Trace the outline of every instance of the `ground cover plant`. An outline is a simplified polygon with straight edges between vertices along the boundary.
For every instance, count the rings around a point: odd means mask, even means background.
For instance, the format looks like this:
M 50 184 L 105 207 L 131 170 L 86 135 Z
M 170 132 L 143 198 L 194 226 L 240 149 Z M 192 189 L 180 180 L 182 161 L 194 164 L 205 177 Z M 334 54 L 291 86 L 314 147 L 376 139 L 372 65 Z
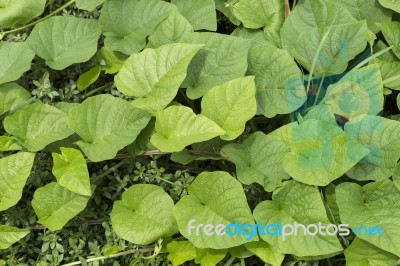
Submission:
M 89 0 L 51 1 L 0 0 L 0 265 L 193 265 L 396 265 L 400 259 L 400 132 L 400 14 L 400 0 L 299 0 Z

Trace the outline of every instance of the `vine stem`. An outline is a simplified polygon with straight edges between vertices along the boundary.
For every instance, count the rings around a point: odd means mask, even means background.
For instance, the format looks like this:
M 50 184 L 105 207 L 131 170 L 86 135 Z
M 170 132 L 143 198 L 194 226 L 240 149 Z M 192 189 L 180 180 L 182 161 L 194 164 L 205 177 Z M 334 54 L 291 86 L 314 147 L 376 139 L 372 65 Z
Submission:
M 65 9 L 67 7 L 75 3 L 76 0 L 71 0 L 65 4 L 52 12 L 46 16 L 35 21 L 18 28 L 0 33 L 0 40 L 6 35 L 12 33 L 18 32 L 25 29 L 29 28 L 36 25 L 36 24 L 45 20 L 51 17 Z
M 117 164 L 110 168 L 106 171 L 100 175 L 96 177 L 99 179 L 103 178 L 105 177 L 119 168 L 124 165 L 127 161 L 127 159 L 125 159 L 121 161 Z
M 118 257 L 132 254 L 138 251 L 135 249 L 131 249 L 133 250 L 130 250 L 118 253 L 108 256 L 102 256 L 94 258 L 86 259 L 86 262 L 92 262 L 101 260 L 106 259 Z M 77 262 L 74 262 L 62 265 L 63 266 L 68 266 L 79 265 L 83 264 L 79 261 L 75 261 Z

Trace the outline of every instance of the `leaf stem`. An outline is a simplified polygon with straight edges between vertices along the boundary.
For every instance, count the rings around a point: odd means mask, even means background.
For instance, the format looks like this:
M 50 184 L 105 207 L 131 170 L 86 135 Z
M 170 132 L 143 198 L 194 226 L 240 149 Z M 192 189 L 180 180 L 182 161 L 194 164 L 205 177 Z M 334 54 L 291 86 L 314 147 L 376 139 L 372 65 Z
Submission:
M 184 91 L 180 89 L 179 90 L 184 99 L 189 105 L 196 114 L 198 114 L 198 111 L 193 102 L 193 101 L 190 100 L 185 93 L 186 92 L 182 92 Z
M 354 67 L 352 70 L 356 70 L 360 68 L 372 60 L 384 54 L 394 48 L 394 46 L 392 45 L 380 51 L 372 56 L 369 57 L 364 60 Z
M 118 253 L 108 256 L 102 256 L 94 258 L 86 259 L 86 262 L 92 262 L 106 259 L 118 257 L 132 254 L 138 251 L 135 249 L 131 249 L 133 250 L 130 250 Z M 61 266 L 68 266 L 79 265 L 83 264 L 79 261 L 75 261 L 77 262 L 67 263 L 69 264 L 64 264 Z
M 396 76 L 383 80 L 383 85 L 384 85 L 386 84 L 400 79 L 400 75 L 396 75 Z
M 230 257 L 230 258 L 224 265 L 224 266 L 228 266 L 233 265 L 231 264 L 235 261 L 236 257 L 232 257 L 234 256 Z
M 123 160 L 112 167 L 110 168 L 106 171 L 100 175 L 96 177 L 99 179 L 103 178 L 116 170 L 122 166 L 127 162 L 127 159 L 125 159 Z
M 76 0 L 70 0 L 70 1 L 63 5 L 46 16 L 35 21 L 18 28 L 0 33 L 0 40 L 6 35 L 12 33 L 18 32 L 20 31 L 36 25 L 36 24 L 45 20 L 51 17 L 65 9 L 67 7 L 75 3 Z
M 104 85 L 94 89 L 90 91 L 85 94 L 85 98 L 89 97 L 90 96 L 91 96 L 97 92 L 102 90 L 108 87 L 113 85 L 114 83 L 115 82 L 112 82 L 108 83 Z

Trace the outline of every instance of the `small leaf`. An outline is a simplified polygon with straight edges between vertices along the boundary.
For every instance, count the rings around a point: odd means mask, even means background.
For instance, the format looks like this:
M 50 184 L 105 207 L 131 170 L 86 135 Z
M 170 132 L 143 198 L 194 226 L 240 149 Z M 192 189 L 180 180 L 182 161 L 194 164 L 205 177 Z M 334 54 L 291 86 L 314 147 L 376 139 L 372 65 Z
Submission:
M 379 3 L 386 8 L 391 9 L 396 12 L 399 13 L 400 13 L 400 0 L 379 0 Z
M 25 42 L 8 42 L 2 41 L 0 44 L 0 56 L 1 60 L 0 69 L 0 84 L 6 83 L 12 81 L 19 79 L 22 75 L 24 73 L 30 69 L 32 61 L 35 55 L 35 54 L 28 46 Z
M 217 31 L 217 20 L 216 9 L 214 0 L 172 0 L 171 3 L 177 6 L 179 11 L 192 25 L 194 30 L 202 30 Z
M 293 225 L 296 222 L 306 226 L 321 223 L 322 227 L 331 223 L 326 215 L 326 211 L 319 191 L 317 187 L 306 185 L 293 180 L 285 183 L 285 185 L 273 193 L 272 200 L 262 201 L 254 210 L 254 218 L 263 225 L 273 224 L 276 226 L 267 229 L 271 234 L 278 233 L 278 223 Z M 277 252 L 285 254 L 292 254 L 298 256 L 309 256 L 330 255 L 337 254 L 342 252 L 342 247 L 336 235 L 321 235 L 315 236 L 303 235 L 301 229 L 297 235 L 287 235 L 285 239 L 280 235 L 261 234 L 261 238 L 270 244 Z
M 108 247 L 103 250 L 102 253 L 103 255 L 107 257 L 112 255 L 115 254 L 119 253 L 119 252 L 124 250 L 125 248 L 121 246 L 114 245 L 109 247 Z
M 104 61 L 103 60 L 104 65 L 103 66 L 105 69 L 105 73 L 108 74 L 114 74 L 118 72 L 122 67 L 127 58 L 126 56 L 118 52 L 113 52 L 103 47 L 100 51 L 100 56 Z
M 252 242 L 244 244 L 245 247 L 264 262 L 269 264 L 273 266 L 280 266 L 284 260 L 285 256 L 284 254 L 277 253 L 271 245 L 266 242 L 262 240 L 260 240 L 256 242 Z
M 180 265 L 184 263 L 185 262 L 192 260 L 196 258 L 196 249 L 191 242 L 187 241 L 173 241 L 169 243 L 168 242 L 167 248 L 168 256 L 168 260 L 171 261 L 174 266 Z
M 32 202 L 32 206 L 39 219 L 38 222 L 44 225 L 53 231 L 62 229 L 67 222 L 84 210 L 90 197 L 83 196 L 72 192 L 64 188 L 57 183 L 53 182 L 36 190 Z
M 96 9 L 96 7 L 104 3 L 107 0 L 76 0 L 76 4 L 77 8 L 89 11 L 92 11 Z
M 20 152 L 21 153 L 14 154 L 0 159 L 0 192 L 1 190 L 0 199 L 0 211 L 5 210 L 13 206 L 18 203 L 22 196 L 23 189 L 28 178 L 34 161 L 35 155 L 34 153 Z
M 164 152 L 177 152 L 182 150 L 187 146 L 191 144 L 208 140 L 221 135 L 225 134 L 225 131 L 219 127 L 216 123 L 202 115 L 195 115 L 193 111 L 189 107 L 181 106 L 171 106 L 162 111 L 158 112 L 156 116 L 155 133 L 150 140 L 153 145 Z
M 15 83 L 6 83 L 8 84 L 4 84 L 0 85 L 0 115 L 5 113 L 19 105 L 27 101 L 31 98 L 31 95 L 27 90 Z
M 174 216 L 178 224 L 180 233 L 198 248 L 205 248 L 220 249 L 238 246 L 252 240 L 254 241 L 258 240 L 258 235 L 252 235 L 252 239 L 249 239 L 249 235 L 237 235 L 230 236 L 226 234 L 220 235 L 213 234 L 211 235 L 205 233 L 203 228 L 199 228 L 198 233 L 193 228 L 200 224 L 211 224 L 215 226 L 222 224 L 226 226 L 231 223 L 248 224 L 255 224 L 244 193 L 243 188 L 239 182 L 226 172 L 217 171 L 219 172 L 204 172 L 197 176 L 195 180 L 188 189 L 189 195 L 182 198 L 174 207 Z
M 33 1 L 29 0 L 8 0 L 4 1 L 0 1 L 0 28 L 9 28 L 14 27 L 25 24 L 34 18 L 42 14 L 44 10 L 46 4 L 46 0 L 37 0 Z
M 382 250 L 375 246 L 368 243 L 368 242 L 364 241 L 357 237 L 356 237 L 348 248 L 344 252 L 346 259 L 346 265 L 351 266 L 361 266 L 380 265 L 384 266 L 385 265 L 389 266 L 394 265 L 398 261 L 398 257 L 388 252 Z
M 196 256 L 195 263 L 199 264 L 202 266 L 214 266 L 224 259 L 227 253 L 227 249 L 201 249 L 197 248 L 196 251 Z
M 225 1 L 226 0 L 215 0 L 216 9 L 222 13 L 224 14 L 224 16 L 228 18 L 233 24 L 237 26 L 241 23 L 232 12 L 231 8 L 229 7 Z
M 97 67 L 94 67 L 84 73 L 80 75 L 77 81 L 77 86 L 80 91 L 82 91 L 86 89 L 91 85 L 97 81 L 100 75 L 102 68 L 99 66 L 95 66 Z
M 282 161 L 284 157 L 289 151 L 285 143 L 277 137 L 266 135 L 261 132 L 256 132 L 250 136 L 241 144 L 229 144 L 223 147 L 221 154 L 236 165 L 237 176 L 238 180 L 244 184 L 248 185 L 255 182 L 263 186 L 266 191 L 272 191 L 281 186 L 284 179 L 289 179 L 289 176 L 284 169 Z
M 23 148 L 16 140 L 11 137 L 7 136 L 0 136 L 0 152 L 9 151 L 15 151 L 22 150 Z
M 4 129 L 10 134 L 16 137 L 18 141 L 30 151 L 39 151 L 49 144 L 59 140 L 65 139 L 73 133 L 67 123 L 67 115 L 55 107 L 39 102 L 37 102 L 15 112 L 4 120 Z
M 80 105 L 72 108 L 68 115 L 68 123 L 72 130 L 79 135 L 82 139 L 76 143 L 90 160 L 97 162 L 114 158 L 119 150 L 132 143 L 150 120 L 150 114 L 144 111 L 135 108 L 128 102 L 122 99 L 114 97 L 110 95 L 97 95 L 87 99 Z
M 372 62 L 375 64 L 379 67 L 384 83 L 385 88 L 387 88 L 400 91 L 400 62 L 398 61 L 386 61 L 378 59 L 376 59 Z
M 131 187 L 122 194 L 122 200 L 116 201 L 114 203 L 113 209 L 110 215 L 113 228 L 117 235 L 122 238 L 135 244 L 146 245 L 151 243 L 163 237 L 171 236 L 178 232 L 176 222 L 172 214 L 174 203 L 171 197 L 159 186 L 146 184 L 138 184 Z
M 400 58 L 400 44 L 399 46 L 400 40 L 400 22 L 394 21 L 390 21 L 388 22 L 378 23 L 376 24 L 380 30 L 381 30 L 388 44 L 394 46 L 392 50 L 395 55 L 399 58 Z
M 207 92 L 203 98 L 201 104 L 202 110 L 201 114 L 217 123 L 226 133 L 220 137 L 224 140 L 233 140 L 243 133 L 246 122 L 255 116 L 257 107 L 255 97 L 256 89 L 254 79 L 254 77 L 245 77 L 229 81 L 220 86 L 215 87 Z
M 133 106 L 152 113 L 162 110 L 174 99 L 181 84 L 186 76 L 188 65 L 197 52 L 203 47 L 202 45 L 182 44 L 168 44 L 155 49 L 147 49 L 138 54 L 133 54 L 124 64 L 119 73 L 115 77 L 115 82 L 119 91 L 128 96 L 134 96 L 137 98 L 132 103 Z
M 21 229 L 8 226 L 4 225 L 0 225 L 0 250 L 9 248 L 11 245 L 17 242 L 23 238 L 30 233 L 30 231 L 26 229 Z M 0 259 L 0 266 L 2 261 Z
M 92 192 L 91 190 L 89 174 L 87 166 L 86 161 L 80 151 L 75 149 L 70 148 L 66 148 L 60 147 L 61 154 L 56 153 L 52 153 L 53 159 L 53 167 L 52 171 L 55 177 L 57 178 L 58 184 L 71 191 L 78 194 L 86 196 L 91 196 Z
M 62 70 L 73 64 L 87 61 L 97 52 L 97 43 L 101 33 L 101 29 L 96 20 L 71 17 L 63 16 L 65 17 L 55 16 L 39 23 L 35 26 L 27 40 L 27 42 L 39 57 L 43 58 L 50 67 L 57 70 Z

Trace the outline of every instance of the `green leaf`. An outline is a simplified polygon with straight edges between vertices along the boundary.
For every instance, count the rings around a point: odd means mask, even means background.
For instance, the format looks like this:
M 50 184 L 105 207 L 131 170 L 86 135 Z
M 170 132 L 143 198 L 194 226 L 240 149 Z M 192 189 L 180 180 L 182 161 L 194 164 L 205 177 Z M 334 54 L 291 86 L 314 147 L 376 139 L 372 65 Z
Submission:
M 391 21 L 392 15 L 393 12 L 378 5 L 376 0 L 369 1 L 359 0 L 339 0 L 340 5 L 347 9 L 351 14 L 355 18 L 360 21 L 362 20 L 366 20 L 369 29 L 375 34 L 379 32 L 379 28 L 374 24 L 380 22 Z
M 326 186 L 332 181 L 340 177 L 354 166 L 358 162 L 369 153 L 369 150 L 346 134 L 342 129 L 332 123 L 316 120 L 307 120 L 300 124 L 295 123 L 289 124 L 275 131 L 272 135 L 279 136 L 288 144 L 290 151 L 284 158 L 283 162 L 285 170 L 295 179 L 300 182 L 311 185 L 320 186 Z
M 158 112 L 156 116 L 155 133 L 150 140 L 153 145 L 164 152 L 177 152 L 182 150 L 187 146 L 191 144 L 208 140 L 221 135 L 225 135 L 225 131 L 219 127 L 216 123 L 202 115 L 196 115 L 189 107 L 181 106 L 171 106 L 162 111 Z
M 247 68 L 247 60 L 248 50 L 251 44 L 249 40 L 220 34 L 203 32 L 204 33 L 194 33 L 186 36 L 185 38 L 189 43 L 196 44 L 205 44 L 206 46 L 197 54 L 189 65 L 188 74 L 182 86 L 182 87 L 187 88 L 187 94 L 189 98 L 194 99 L 200 98 L 209 90 L 214 87 L 236 78 L 242 77 L 245 75 Z
M 187 19 L 183 16 L 176 10 L 172 11 L 168 17 L 162 22 L 158 25 L 154 31 L 154 33 L 149 36 L 149 42 L 147 46 L 149 48 L 154 48 L 171 43 L 178 43 L 183 40 L 185 35 L 194 31 L 192 26 Z
M 326 211 L 319 192 L 318 188 L 300 183 L 293 180 L 285 183 L 285 185 L 274 192 L 271 200 L 264 201 L 257 205 L 254 211 L 254 218 L 263 225 L 271 224 L 275 224 L 276 228 L 269 228 L 268 231 L 277 233 L 279 221 L 283 224 L 293 224 L 296 222 L 306 226 L 320 223 L 325 226 L 331 223 L 326 215 Z M 341 245 L 336 236 L 322 235 L 314 236 L 304 235 L 300 229 L 298 235 L 287 235 L 284 241 L 282 236 L 273 236 L 266 234 L 264 237 L 261 233 L 261 238 L 273 246 L 276 252 L 287 254 L 293 254 L 297 256 L 309 256 L 332 255 L 340 253 L 342 249 Z
M 400 157 L 400 122 L 381 117 L 365 115 L 356 118 L 345 125 L 345 130 L 348 135 L 367 147 L 370 151 L 370 153 L 346 174 L 350 177 L 357 180 L 376 180 L 388 178 L 393 174 L 397 163 Z
M 135 244 L 146 245 L 158 240 L 159 238 L 171 236 L 178 232 L 176 223 L 172 213 L 174 204 L 172 199 L 160 186 L 145 184 L 139 184 L 131 187 L 122 194 L 122 200 L 114 202 L 113 210 L 110 215 L 113 228 L 117 235 L 122 238 Z
M 221 147 L 227 142 L 220 139 L 222 138 L 215 138 L 204 142 L 197 143 L 191 144 L 192 150 L 185 149 L 180 152 L 176 152 L 171 154 L 171 160 L 178 163 L 186 165 L 196 160 L 219 160 L 223 158 L 219 154 Z
M 399 90 L 400 92 L 400 62 L 398 61 L 386 61 L 378 59 L 376 59 L 372 62 L 375 64 L 379 67 L 381 73 L 382 79 L 384 82 L 383 84 L 385 88 L 388 88 L 394 90 Z
M 115 82 L 119 91 L 124 94 L 130 96 L 134 96 L 137 98 L 132 103 L 133 106 L 147 111 L 153 113 L 164 109 L 175 97 L 181 84 L 185 78 L 187 73 L 187 68 L 190 62 L 197 52 L 203 47 L 202 45 L 182 44 L 175 44 L 171 43 L 160 47 L 156 49 L 147 49 L 140 53 L 131 55 L 129 59 L 124 64 L 119 73 L 115 77 Z
M 296 60 L 308 70 L 311 71 L 313 65 L 315 60 L 315 66 L 313 70 L 313 75 L 326 75 L 342 73 L 347 69 L 349 61 L 353 60 L 358 55 L 366 48 L 367 44 L 366 33 L 368 29 L 365 21 L 362 22 L 336 25 L 332 26 L 329 32 L 326 32 L 324 28 L 316 28 L 308 32 L 304 32 L 297 38 L 296 47 L 291 51 Z
M 242 26 L 238 26 L 230 35 L 234 36 L 250 40 L 251 42 L 251 47 L 255 47 L 260 45 L 269 44 L 271 43 L 267 40 L 265 35 L 263 31 L 259 29 L 249 29 Z
M 67 123 L 67 115 L 63 112 L 55 107 L 39 102 L 37 102 L 17 111 L 4 119 L 4 129 L 10 134 L 15 136 L 18 141 L 30 151 L 39 151 L 49 144 L 68 137 L 73 133 Z
M 260 240 L 256 242 L 252 242 L 244 244 L 246 248 L 259 258 L 264 262 L 269 264 L 273 266 L 280 266 L 284 260 L 285 256 L 284 254 L 277 253 L 271 245 L 266 242 L 262 240 Z
M 150 120 L 150 114 L 144 111 L 135 108 L 128 102 L 122 99 L 114 97 L 110 95 L 97 95 L 87 99 L 81 104 L 71 109 L 68 116 L 68 123 L 72 130 L 79 135 L 82 139 L 76 143 L 90 160 L 97 162 L 114 158 L 119 150 L 132 143 Z
M 227 250 L 223 249 L 217 249 L 219 250 L 211 249 L 201 249 L 197 248 L 196 251 L 196 256 L 195 263 L 199 264 L 202 266 L 214 266 L 218 264 L 219 262 L 223 260 L 227 253 Z
M 35 155 L 34 153 L 20 152 L 21 153 L 14 154 L 0 159 L 0 192 L 1 190 L 0 199 L 0 211 L 5 210 L 13 206 L 18 203 L 22 196 L 23 189 L 28 178 L 34 161 Z
M 107 74 L 114 74 L 118 72 L 122 67 L 126 59 L 127 59 L 125 55 L 121 54 L 118 52 L 113 52 L 103 47 L 100 51 L 100 57 L 103 61 L 103 65 L 102 65 L 105 70 L 106 75 Z
M 336 2 L 328 0 L 320 0 L 308 1 L 302 0 L 297 3 L 296 7 L 291 14 L 286 20 L 281 30 L 281 35 L 282 45 L 284 49 L 291 53 L 298 45 L 297 40 L 305 33 L 311 32 L 316 29 L 321 29 L 320 35 L 322 36 L 328 30 L 331 25 L 347 24 L 356 22 L 356 20 L 346 9 Z
M 220 86 L 215 87 L 207 92 L 204 96 L 201 103 L 202 110 L 201 114 L 217 123 L 226 133 L 220 137 L 224 140 L 233 140 L 243 133 L 246 122 L 255 116 L 257 107 L 255 97 L 256 89 L 254 79 L 254 77 L 244 77 L 229 81 Z
M 226 234 L 222 235 L 207 235 L 201 227 L 198 236 L 192 226 L 211 224 L 215 226 L 219 224 L 226 225 L 237 222 L 241 224 L 255 224 L 241 184 L 234 178 L 227 173 L 218 171 L 220 172 L 204 172 L 197 176 L 195 180 L 188 189 L 189 195 L 182 198 L 174 207 L 174 216 L 178 224 L 180 233 L 198 248 L 208 248 L 217 249 L 228 248 L 241 245 L 249 241 L 249 236 L 239 235 L 230 236 Z M 252 240 L 258 240 L 257 235 L 254 235 Z M 188 226 L 192 220 L 190 234 Z
M 192 25 L 194 30 L 202 30 L 217 31 L 217 21 L 216 8 L 214 0 L 171 0 L 172 4 L 176 5 L 179 11 Z
M 230 22 L 237 26 L 241 23 L 232 12 L 231 8 L 227 4 L 225 1 L 226 0 L 215 0 L 216 9 L 221 12 L 224 16 L 228 18 Z
M 324 193 L 325 205 L 325 206 L 327 210 L 328 218 L 333 222 L 338 224 L 340 221 L 339 211 L 338 207 L 336 203 L 336 192 L 335 194 L 336 185 L 335 185 L 331 183 L 326 188 Z
M 23 103 L 27 101 L 31 98 L 31 94 L 25 89 L 19 85 L 15 83 L 6 83 L 8 84 L 4 84 L 0 85 L 0 115 L 5 113 Z
M 386 8 L 391 9 L 398 13 L 400 13 L 400 0 L 379 0 L 379 3 Z
M 85 62 L 89 60 L 97 51 L 97 43 L 101 33 L 101 29 L 96 20 L 71 17 L 65 17 L 55 16 L 39 23 L 35 26 L 27 40 L 27 42 L 39 57 L 43 58 L 50 67 L 57 70 L 62 70 L 73 64 Z
M 80 151 L 72 148 L 66 148 L 60 147 L 61 154 L 56 153 L 52 153 L 53 159 L 53 167 L 52 171 L 55 177 L 57 178 L 58 184 L 71 191 L 78 194 L 86 196 L 91 196 L 92 193 L 90 183 L 90 179 L 86 161 Z
M 89 11 L 92 11 L 96 9 L 96 7 L 104 3 L 107 0 L 76 0 L 76 4 L 77 8 Z
M 22 150 L 23 148 L 14 138 L 7 136 L 0 136 L 0 152 L 9 151 L 15 151 Z
M 23 238 L 30 233 L 30 231 L 26 229 L 21 229 L 4 225 L 0 225 L 0 250 L 9 248 L 11 245 L 17 242 Z
M 392 50 L 395 55 L 399 58 L 400 58 L 400 22 L 395 21 L 391 21 L 389 22 L 377 23 L 378 28 L 381 30 L 388 44 L 394 46 Z
M 112 256 L 110 255 L 116 254 L 124 250 L 126 248 L 121 246 L 115 245 L 112 246 L 110 246 L 102 250 L 102 254 L 107 257 Z
M 346 265 L 351 266 L 368 266 L 372 265 L 389 266 L 395 265 L 395 263 L 400 258 L 390 253 L 384 251 L 371 244 L 356 237 L 348 248 L 344 252 L 346 259 Z
M 369 66 L 356 70 L 351 71 L 349 72 L 335 84 L 329 85 L 325 97 L 322 101 L 326 104 L 332 113 L 342 116 L 350 120 L 360 115 L 365 114 L 376 115 L 383 110 L 384 103 L 382 79 L 379 69 L 377 65 L 369 65 Z
M 172 4 L 159 0 L 116 0 L 112 1 L 107 1 L 104 3 L 99 21 L 103 29 L 103 33 L 106 37 L 105 42 L 105 47 L 111 51 L 118 51 L 130 55 L 138 52 L 144 48 L 146 44 L 146 38 L 154 31 L 158 24 L 164 20 L 175 8 Z
M 237 176 L 238 180 L 244 184 L 248 185 L 255 182 L 263 186 L 266 191 L 272 191 L 281 186 L 284 179 L 289 179 L 289 176 L 284 169 L 282 161 L 284 157 L 289 151 L 285 143 L 277 137 L 266 135 L 261 132 L 256 132 L 250 136 L 241 144 L 230 144 L 223 147 L 221 154 L 236 165 Z
M 319 104 L 311 107 L 310 109 L 304 117 L 304 120 L 319 120 L 330 123 L 334 125 L 338 125 L 336 119 L 334 115 L 330 110 L 328 106 L 324 104 Z
M 168 260 L 171 261 L 174 266 L 180 265 L 184 263 L 185 262 L 192 260 L 196 258 L 196 249 L 191 242 L 187 241 L 173 241 L 169 243 L 168 243 L 167 247 L 168 255 Z
M 7 42 L 3 41 L 5 42 L 0 42 L 0 56 L 1 60 L 0 69 L 0 84 L 6 83 L 12 81 L 19 79 L 22 75 L 24 73 L 30 69 L 32 60 L 36 54 L 29 48 L 25 42 Z
M 348 224 L 357 234 L 359 238 L 383 250 L 394 254 L 400 257 L 400 232 L 398 229 L 400 225 L 400 193 L 392 181 L 386 180 L 380 180 L 366 185 L 362 187 L 354 183 L 343 183 L 337 186 L 336 191 L 336 199 L 339 209 L 340 216 L 342 223 Z M 369 228 L 375 226 L 375 235 L 367 235 L 364 228 Z M 380 230 L 382 235 L 378 234 Z M 379 230 L 378 226 L 383 229 Z
M 289 53 L 285 51 L 270 45 L 262 45 L 251 49 L 249 53 L 249 67 L 247 73 L 251 75 L 255 75 L 255 79 L 257 90 L 257 114 L 261 114 L 267 117 L 273 117 L 278 114 L 288 114 L 296 110 L 303 105 L 307 98 L 305 90 L 301 71 Z
M 62 229 L 66 223 L 80 213 L 86 207 L 89 197 L 74 193 L 66 189 L 57 183 L 53 182 L 36 190 L 32 202 L 32 206 L 39 219 L 38 222 L 44 225 L 51 230 L 54 231 Z
M 3 1 L 0 1 L 0 28 L 4 27 L 6 28 L 17 27 L 18 25 L 22 25 L 28 22 L 34 18 L 42 14 L 45 8 L 46 0 L 37 0 L 33 1 L 29 0 L 7 0 Z
M 102 70 L 103 69 L 99 66 L 95 66 L 97 67 L 94 67 L 80 75 L 77 81 L 77 86 L 80 91 L 82 91 L 86 89 L 91 85 L 97 81 L 99 77 Z

